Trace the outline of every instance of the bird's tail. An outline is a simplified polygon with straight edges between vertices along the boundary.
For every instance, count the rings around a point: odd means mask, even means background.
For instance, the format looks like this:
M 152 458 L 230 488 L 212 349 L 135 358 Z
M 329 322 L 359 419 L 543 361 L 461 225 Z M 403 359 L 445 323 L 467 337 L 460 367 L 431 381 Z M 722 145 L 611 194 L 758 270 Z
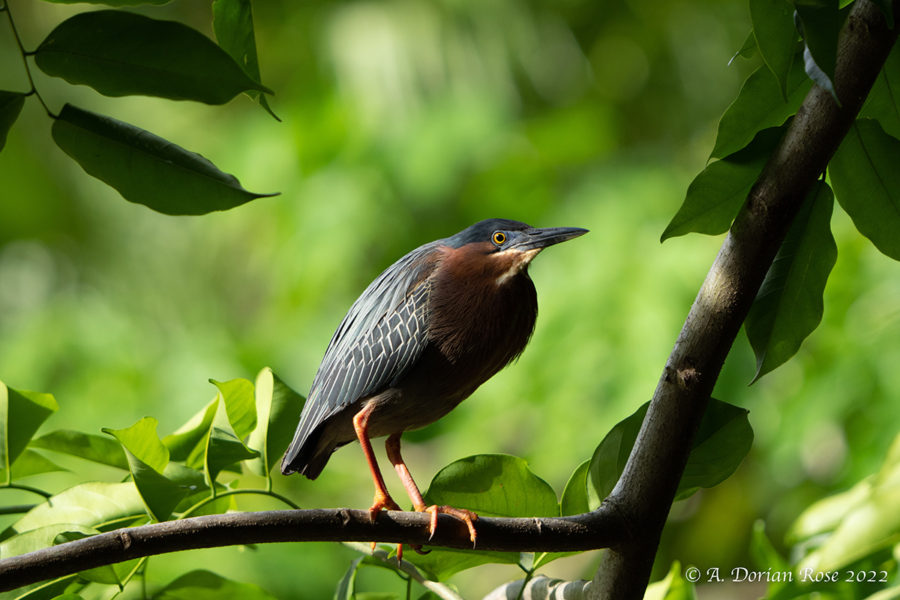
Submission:
M 287 475 L 296 472 L 312 480 L 317 478 L 324 468 L 335 448 L 331 447 L 320 447 L 321 432 L 318 428 L 307 434 L 299 429 L 282 458 L 281 469 L 282 474 Z

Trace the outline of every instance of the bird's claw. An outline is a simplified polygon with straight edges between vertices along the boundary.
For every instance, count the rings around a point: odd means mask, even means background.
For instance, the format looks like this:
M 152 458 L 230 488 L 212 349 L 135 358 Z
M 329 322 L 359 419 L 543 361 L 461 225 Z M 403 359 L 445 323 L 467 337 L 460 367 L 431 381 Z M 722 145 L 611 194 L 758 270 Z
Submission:
M 393 510 L 400 511 L 402 510 L 396 502 L 387 494 L 376 493 L 373 504 L 369 509 L 369 514 L 371 522 L 375 522 L 378 513 L 383 510 Z
M 464 509 L 460 509 L 444 505 L 433 505 L 426 508 L 425 511 L 431 514 L 431 518 L 429 528 L 429 540 L 432 539 L 436 531 L 439 514 L 446 514 L 464 522 L 468 528 L 470 540 L 475 548 L 477 535 L 474 523 L 478 518 L 477 514 L 471 511 Z

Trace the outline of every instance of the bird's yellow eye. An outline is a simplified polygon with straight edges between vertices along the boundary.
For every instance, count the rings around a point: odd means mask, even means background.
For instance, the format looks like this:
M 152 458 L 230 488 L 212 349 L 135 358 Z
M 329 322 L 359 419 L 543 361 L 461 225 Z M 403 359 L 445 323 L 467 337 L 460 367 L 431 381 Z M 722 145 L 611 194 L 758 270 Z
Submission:
M 499 246 L 507 241 L 507 236 L 504 232 L 500 231 L 493 232 L 492 239 L 493 243 Z

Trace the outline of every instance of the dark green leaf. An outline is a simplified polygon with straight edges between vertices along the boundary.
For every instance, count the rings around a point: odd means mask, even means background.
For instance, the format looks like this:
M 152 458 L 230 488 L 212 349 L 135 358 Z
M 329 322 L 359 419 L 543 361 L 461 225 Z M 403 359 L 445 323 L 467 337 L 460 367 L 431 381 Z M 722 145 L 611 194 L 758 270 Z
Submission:
M 834 94 L 833 82 L 837 55 L 837 40 L 845 15 L 839 9 L 838 0 L 810 0 L 795 2 L 796 13 L 801 24 L 801 33 L 808 52 L 804 53 L 806 71 L 810 78 L 823 88 Z
M 795 52 L 798 35 L 793 21 L 793 5 L 787 0 L 750 0 L 749 4 L 755 39 L 766 65 L 778 82 L 783 98 L 787 101 L 788 93 L 787 87 L 788 76 Z
M 162 474 L 169 464 L 169 452 L 159 439 L 156 432 L 158 423 L 156 419 L 146 416 L 129 428 L 117 430 L 103 429 L 103 431 L 115 437 L 120 443 L 125 453 L 134 482 L 147 508 L 149 515 L 155 520 L 160 522 L 168 519 L 175 507 L 190 490 L 187 486 L 182 486 Z
M 186 423 L 175 432 L 163 438 L 162 442 L 170 450 L 170 460 L 183 461 L 190 467 L 199 468 L 203 462 L 202 458 L 205 451 L 205 440 L 216 412 L 219 400 L 218 394 L 206 407 L 197 413 Z
M 859 114 L 860 117 L 876 119 L 887 133 L 900 140 L 900 46 L 895 44 L 882 69 Z
M 78 591 L 88 584 L 80 581 L 76 575 L 69 575 L 47 582 L 38 584 L 30 589 L 26 592 L 15 596 L 15 600 L 54 600 L 61 598 L 64 600 L 84 600 L 74 590 Z
M 886 22 L 889 28 L 893 28 L 894 24 L 893 5 L 892 0 L 872 0 L 881 9 L 885 16 Z
M 754 32 L 751 30 L 741 47 L 732 57 L 729 61 L 729 67 L 737 57 L 750 58 L 757 52 L 757 44 L 754 36 Z
M 761 130 L 782 125 L 787 119 L 797 111 L 812 84 L 797 61 L 793 61 L 786 81 L 787 102 L 785 101 L 778 83 L 766 67 L 760 67 L 748 77 L 735 100 L 726 111 L 719 123 L 715 146 L 711 154 L 712 158 L 721 158 L 732 154 L 747 146 Z
M 694 438 L 690 455 L 675 498 L 685 498 L 701 487 L 712 487 L 727 478 L 738 466 L 751 447 L 753 436 L 747 417 L 748 411 L 711 398 L 697 433 Z M 621 475 L 649 406 L 649 402 L 644 404 L 630 416 L 618 423 L 606 436 L 594 452 L 589 469 L 589 480 L 599 498 L 604 499 L 609 495 Z
M 57 145 L 78 162 L 86 172 L 113 187 L 127 200 L 144 205 L 162 213 L 174 215 L 196 215 L 233 208 L 256 198 L 268 196 L 272 194 L 255 194 L 244 189 L 236 178 L 219 170 L 207 159 L 132 125 L 66 104 L 52 126 L 52 136 Z
M 426 504 L 450 505 L 459 508 L 465 508 L 487 516 L 518 517 L 559 516 L 559 506 L 555 493 L 550 485 L 533 473 L 524 459 L 510 455 L 490 454 L 471 456 L 454 462 L 440 470 L 435 476 L 425 496 Z
M 224 404 L 227 416 L 236 436 L 242 440 L 253 431 L 257 425 L 256 409 L 254 395 L 254 385 L 246 379 L 235 379 L 227 382 L 210 381 L 218 388 L 220 396 Z
M 259 69 L 253 19 L 251 0 L 215 0 L 213 4 L 213 27 L 219 46 L 225 50 L 245 71 L 253 81 L 262 81 Z M 281 121 L 269 106 L 265 95 L 255 90 L 249 90 L 248 94 L 259 101 L 260 105 L 277 120 Z
M 897 167 L 900 162 L 900 141 L 886 134 L 877 122 L 860 118 L 851 128 L 829 165 L 829 175 L 839 203 L 850 216 L 859 232 L 870 239 L 881 252 L 896 260 L 900 259 L 900 171 Z
M 258 425 L 251 434 L 247 445 L 260 452 L 260 457 L 249 462 L 248 466 L 253 473 L 268 477 L 271 468 L 278 462 L 293 436 L 297 419 L 305 402 L 304 398 L 281 381 L 269 368 L 265 368 L 259 374 L 256 380 L 255 387 L 257 418 Z
M 754 381 L 784 363 L 797 352 L 802 342 L 820 323 L 823 312 L 823 293 L 829 275 L 836 261 L 837 249 L 830 227 L 834 194 L 825 182 L 817 182 L 795 218 L 763 283 L 746 319 L 745 328 L 757 359 L 757 371 Z
M 486 564 L 518 564 L 520 560 L 520 553 L 514 552 L 498 552 L 474 550 L 465 550 L 438 548 L 430 548 L 430 552 L 425 555 L 410 553 L 405 553 L 404 558 L 436 580 L 442 581 L 463 570 Z
M 175 99 L 194 100 L 211 104 L 223 104 L 244 90 L 270 91 L 249 77 L 227 53 L 210 40 L 192 28 L 177 22 L 156 20 L 142 15 L 123 11 L 102 10 L 77 14 L 57 26 L 35 51 L 35 63 L 47 74 L 63 78 L 71 83 L 88 85 L 104 95 L 119 96 L 140 94 Z
M 0 152 L 4 148 L 8 132 L 18 117 L 24 104 L 26 94 L 4 91 L 0 91 Z
M 773 150 L 783 135 L 783 127 L 761 130 L 747 147 L 723 159 L 709 164 L 689 185 L 684 202 L 661 236 L 661 241 L 692 232 L 714 235 L 727 231 Z
M 8 387 L 0 380 L 0 482 L 11 482 L 10 467 L 25 449 L 34 434 L 43 422 L 59 407 L 51 394 L 16 390 Z
M 31 441 L 30 446 L 76 456 L 83 459 L 128 470 L 128 464 L 119 443 L 104 436 L 93 435 L 71 430 L 56 430 Z
M 352 561 L 344 575 L 338 583 L 334 596 L 334 600 L 353 600 L 355 597 L 355 581 L 359 566 L 366 556 L 360 556 Z
M 585 461 L 576 468 L 566 485 L 563 492 L 560 504 L 560 514 L 563 516 L 576 515 L 586 513 L 590 511 L 587 488 L 588 482 L 588 477 L 591 461 L 590 459 Z
M 205 439 L 203 469 L 207 479 L 207 485 L 212 488 L 217 477 L 222 470 L 239 462 L 259 456 L 258 452 L 250 449 L 236 436 L 225 412 L 220 405 L 214 416 L 211 426 Z
M 274 596 L 254 584 L 238 582 L 227 579 L 209 571 L 201 570 L 195 570 L 179 577 L 153 596 L 153 600 L 276 600 Z

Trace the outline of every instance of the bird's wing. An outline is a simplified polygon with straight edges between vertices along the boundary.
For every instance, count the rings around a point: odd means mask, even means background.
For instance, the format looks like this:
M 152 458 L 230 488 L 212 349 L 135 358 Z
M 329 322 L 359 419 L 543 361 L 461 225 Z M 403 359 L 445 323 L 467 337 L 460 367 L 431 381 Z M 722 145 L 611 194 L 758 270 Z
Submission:
M 310 452 L 315 452 L 315 448 L 306 448 L 306 442 L 319 425 L 360 398 L 372 395 L 390 387 L 415 363 L 427 343 L 427 299 L 430 284 L 428 278 L 436 265 L 438 242 L 432 242 L 408 253 L 374 280 L 351 307 L 335 333 L 316 374 L 293 440 L 286 453 L 282 465 L 283 472 L 303 471 Z

